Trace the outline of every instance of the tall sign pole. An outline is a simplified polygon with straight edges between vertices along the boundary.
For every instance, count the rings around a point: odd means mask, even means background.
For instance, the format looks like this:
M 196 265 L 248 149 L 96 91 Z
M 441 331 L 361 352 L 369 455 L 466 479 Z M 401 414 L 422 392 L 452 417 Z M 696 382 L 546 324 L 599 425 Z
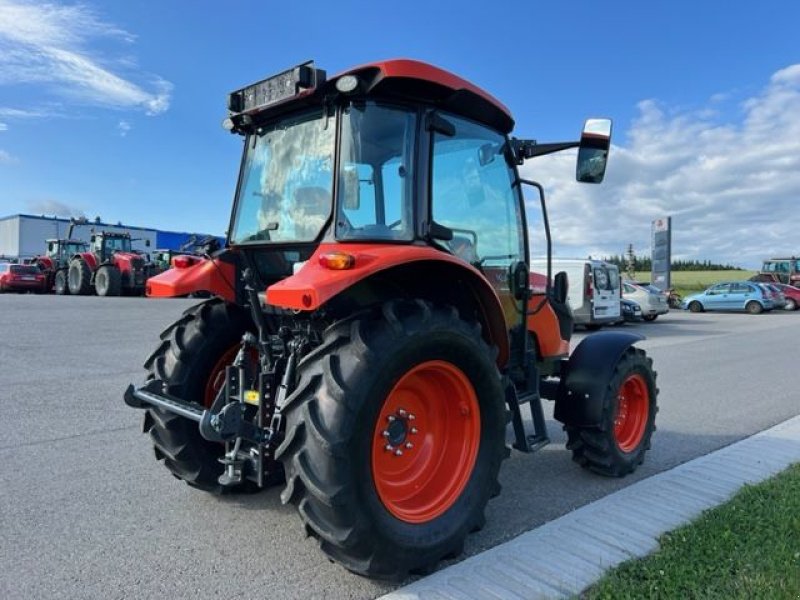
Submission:
M 660 289 L 665 291 L 671 288 L 671 217 L 663 217 L 653 220 L 651 226 L 651 284 Z

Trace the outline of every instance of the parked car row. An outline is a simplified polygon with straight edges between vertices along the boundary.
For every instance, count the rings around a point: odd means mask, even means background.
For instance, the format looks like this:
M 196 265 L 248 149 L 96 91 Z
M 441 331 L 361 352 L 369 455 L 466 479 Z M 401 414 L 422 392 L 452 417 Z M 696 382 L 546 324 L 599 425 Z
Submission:
M 752 314 L 758 314 L 775 309 L 796 310 L 800 304 L 800 288 L 785 284 L 750 281 L 727 281 L 714 284 L 701 293 L 691 295 L 683 299 L 681 307 L 692 312 L 715 311 L 743 311 Z

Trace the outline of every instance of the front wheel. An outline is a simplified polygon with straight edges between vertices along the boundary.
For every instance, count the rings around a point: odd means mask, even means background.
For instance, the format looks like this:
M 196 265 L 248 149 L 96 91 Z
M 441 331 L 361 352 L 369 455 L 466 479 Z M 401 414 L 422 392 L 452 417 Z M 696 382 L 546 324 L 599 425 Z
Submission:
M 55 294 L 60 295 L 69 295 L 70 292 L 67 280 L 67 271 L 62 269 L 56 272 L 54 280 L 54 288 Z
M 586 427 L 567 425 L 565 429 L 568 435 L 567 448 L 571 450 L 575 461 L 583 467 L 602 475 L 620 477 L 632 472 L 643 462 L 646 451 L 650 448 L 651 437 L 655 429 L 655 418 L 657 411 L 657 400 L 656 375 L 652 368 L 652 361 L 643 350 L 631 347 L 622 356 L 616 366 L 603 398 L 601 420 L 596 426 Z
M 689 304 L 688 308 L 689 308 L 690 312 L 696 313 L 703 312 L 704 308 L 702 304 L 698 301 L 694 301 Z
M 792 311 L 796 310 L 798 306 L 796 301 L 795 300 L 791 298 L 787 298 L 786 303 L 784 307 L 784 310 L 788 311 Z
M 85 261 L 79 258 L 75 258 L 70 264 L 67 277 L 69 289 L 70 293 L 74 295 L 88 295 L 92 292 L 91 283 L 91 270 Z
M 652 322 L 656 320 L 658 316 L 659 315 L 646 315 L 642 318 L 644 318 L 644 320 L 648 322 Z
M 478 325 L 463 321 L 454 308 L 435 308 L 423 301 L 394 301 L 373 312 L 333 324 L 325 331 L 322 344 L 300 362 L 298 387 L 285 404 L 286 437 L 275 455 L 283 462 L 288 482 L 281 499 L 296 505 L 308 531 L 317 538 L 324 553 L 353 572 L 372 577 L 396 579 L 432 565 L 443 558 L 460 554 L 467 534 L 483 525 L 485 507 L 490 497 L 500 491 L 497 476 L 502 459 L 506 456 L 504 396 L 492 351 L 482 339 Z

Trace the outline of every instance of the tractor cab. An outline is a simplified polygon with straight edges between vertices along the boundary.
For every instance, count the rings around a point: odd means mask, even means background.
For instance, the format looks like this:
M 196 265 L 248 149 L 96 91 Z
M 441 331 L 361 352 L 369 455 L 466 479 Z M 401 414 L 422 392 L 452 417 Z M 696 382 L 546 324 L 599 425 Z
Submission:
M 92 235 L 90 251 L 100 258 L 100 262 L 104 262 L 110 260 L 116 252 L 122 252 L 128 253 L 132 252 L 130 235 L 126 233 L 99 232 Z
M 45 256 L 49 257 L 53 262 L 53 264 L 59 267 L 66 267 L 71 257 L 76 254 L 85 252 L 87 248 L 87 243 L 81 240 L 49 239 L 46 242 L 46 247 Z

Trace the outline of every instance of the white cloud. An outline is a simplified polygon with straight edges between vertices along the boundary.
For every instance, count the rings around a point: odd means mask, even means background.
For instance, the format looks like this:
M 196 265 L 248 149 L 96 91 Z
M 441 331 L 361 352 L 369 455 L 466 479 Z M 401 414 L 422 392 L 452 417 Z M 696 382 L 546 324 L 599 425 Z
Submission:
M 18 162 L 11 154 L 4 150 L 0 149 L 0 164 L 12 164 Z
M 136 39 L 133 35 L 103 20 L 88 6 L 80 4 L 65 6 L 52 3 L 35 4 L 18 0 L 0 0 L 0 85 L 48 84 L 48 93 L 82 104 L 112 108 L 142 110 L 151 116 L 168 110 L 172 85 L 158 76 L 144 74 L 133 70 L 135 64 L 125 55 L 112 67 L 109 63 L 107 48 L 101 53 L 96 47 L 96 42 L 102 38 L 110 38 L 129 45 Z
M 599 186 L 574 184 L 574 153 L 549 156 L 529 163 L 523 169 L 523 175 L 538 178 L 546 187 L 555 255 L 576 256 L 621 254 L 631 242 L 637 254 L 646 255 L 650 249 L 650 222 L 659 216 L 673 216 L 673 258 L 704 259 L 754 267 L 767 256 L 797 252 L 797 205 L 800 200 L 800 97 L 800 63 L 776 72 L 758 94 L 741 102 L 739 119 L 721 123 L 719 115 L 709 108 L 718 98 L 699 110 L 673 110 L 652 99 L 639 103 L 639 114 L 628 134 L 627 146 L 613 145 L 605 183 Z M 539 219 L 532 219 L 531 231 L 532 243 L 542 249 Z M 529 202 L 529 213 L 538 214 L 538 202 Z
M 118 123 L 117 128 L 121 137 L 125 137 L 132 127 L 129 122 L 122 120 Z
M 8 128 L 7 124 L 2 122 L 0 122 L 0 131 L 6 131 Z

